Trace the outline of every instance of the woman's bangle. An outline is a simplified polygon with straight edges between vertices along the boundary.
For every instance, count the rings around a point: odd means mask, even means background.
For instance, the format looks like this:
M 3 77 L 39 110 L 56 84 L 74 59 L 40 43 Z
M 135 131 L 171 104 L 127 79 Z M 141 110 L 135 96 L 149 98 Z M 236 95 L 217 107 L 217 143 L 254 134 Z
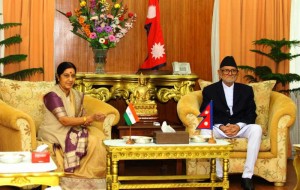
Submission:
M 87 117 L 85 116 L 83 117 L 84 125 L 86 123 L 87 119 Z

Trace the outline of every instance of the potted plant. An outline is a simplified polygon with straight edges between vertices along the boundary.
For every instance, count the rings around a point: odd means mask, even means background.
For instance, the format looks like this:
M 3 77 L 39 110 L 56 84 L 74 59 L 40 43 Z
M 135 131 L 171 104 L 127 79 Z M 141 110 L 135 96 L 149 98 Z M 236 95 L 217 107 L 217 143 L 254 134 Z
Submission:
M 18 80 L 23 80 L 27 77 L 34 75 L 36 73 L 43 73 L 43 68 L 28 68 L 30 69 L 25 69 L 12 73 L 4 75 L 0 72 L 0 78 L 4 78 Z M 6 65 L 7 64 L 15 63 L 19 63 L 27 58 L 27 55 L 23 54 L 15 54 L 6 56 L 0 58 L 0 64 Z M 16 35 L 0 41 L 0 47 L 4 45 L 6 47 L 8 47 L 14 44 L 17 44 L 22 42 L 22 38 L 18 34 Z M 5 24 L 0 23 L 0 30 L 4 30 L 13 27 L 19 26 L 22 24 L 20 23 L 3 23 Z M 1 12 L 0 15 L 2 15 Z
M 266 66 L 258 66 L 254 67 L 242 65 L 237 67 L 246 71 L 246 75 L 243 77 L 249 82 L 255 82 L 267 80 L 275 80 L 277 81 L 276 85 L 280 84 L 284 87 L 287 83 L 288 84 L 292 82 L 300 81 L 300 75 L 293 73 L 285 73 L 287 74 L 278 73 L 278 68 L 280 63 L 285 60 L 291 60 L 299 56 L 300 54 L 291 55 L 293 54 L 287 52 L 292 46 L 296 46 L 300 44 L 300 41 L 292 40 L 294 41 L 289 41 L 284 39 L 280 40 L 274 40 L 264 38 L 259 40 L 254 41 L 254 45 L 261 45 L 265 51 L 262 51 L 258 49 L 253 49 L 249 51 L 251 51 L 267 57 L 274 61 L 275 65 L 275 72 L 272 71 L 270 67 Z M 299 91 L 300 87 L 284 90 L 278 90 L 281 92 L 290 92 Z M 282 50 L 286 49 L 286 52 L 282 51 Z M 269 52 L 266 51 L 269 50 Z

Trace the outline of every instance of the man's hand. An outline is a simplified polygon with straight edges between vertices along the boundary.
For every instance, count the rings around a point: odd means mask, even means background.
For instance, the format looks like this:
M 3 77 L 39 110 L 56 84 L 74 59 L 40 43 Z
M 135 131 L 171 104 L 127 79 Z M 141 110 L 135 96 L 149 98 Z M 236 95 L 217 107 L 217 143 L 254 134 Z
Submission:
M 238 125 L 234 124 L 229 124 L 225 125 L 222 125 L 218 128 L 225 133 L 228 137 L 232 137 L 234 136 L 239 132 L 240 128 Z

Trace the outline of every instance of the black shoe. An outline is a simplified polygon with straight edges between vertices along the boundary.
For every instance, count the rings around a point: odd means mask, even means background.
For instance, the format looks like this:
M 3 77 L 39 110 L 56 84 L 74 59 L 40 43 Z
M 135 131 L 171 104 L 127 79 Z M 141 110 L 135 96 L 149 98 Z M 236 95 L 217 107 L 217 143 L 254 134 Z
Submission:
M 216 182 L 222 182 L 223 181 L 223 177 L 218 177 L 218 175 L 216 178 Z M 223 190 L 223 187 L 215 187 L 215 189 L 213 190 Z
M 242 178 L 241 183 L 242 188 L 245 190 L 254 190 L 254 185 L 253 187 L 252 179 L 248 178 Z
M 223 177 L 218 177 L 217 175 L 216 180 L 218 182 L 222 182 L 223 181 Z

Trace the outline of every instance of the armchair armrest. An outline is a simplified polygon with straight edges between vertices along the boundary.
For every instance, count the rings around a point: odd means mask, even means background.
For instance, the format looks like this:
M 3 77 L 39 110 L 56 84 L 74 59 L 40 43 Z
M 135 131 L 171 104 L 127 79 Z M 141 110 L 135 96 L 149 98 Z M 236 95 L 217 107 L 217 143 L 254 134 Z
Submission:
M 200 113 L 200 106 L 202 102 L 202 92 L 203 91 L 199 90 L 187 94 L 182 97 L 181 98 L 178 102 L 177 105 L 177 111 L 179 118 L 187 129 L 189 133 L 189 134 L 193 134 L 195 130 L 195 123 L 191 121 L 197 120 L 197 118 Z
M 287 96 L 282 94 L 278 92 L 272 91 L 270 99 L 270 106 L 269 121 L 269 125 L 272 126 L 278 123 L 280 117 L 286 115 L 290 116 L 291 117 L 287 124 L 286 123 L 286 127 L 290 127 L 295 122 L 296 116 L 296 106 L 292 99 Z
M 1 136 L 0 141 L 0 151 L 29 151 L 36 148 L 36 130 L 34 122 L 32 118 L 27 114 L 19 110 L 12 107 L 1 100 L 0 101 L 0 132 Z
M 119 122 L 120 118 L 120 115 L 118 110 L 109 104 L 90 96 L 85 96 L 84 99 L 84 107 L 88 115 L 89 114 L 98 113 L 100 112 L 107 115 L 106 119 L 102 122 L 93 122 L 93 127 L 95 127 L 102 131 L 103 131 L 106 136 L 106 138 L 111 138 L 111 127 L 115 125 Z
M 296 114 L 296 106 L 292 99 L 278 92 L 272 91 L 270 99 L 269 121 L 268 126 L 269 126 L 268 130 L 270 136 L 271 144 L 271 152 L 275 154 L 276 154 L 279 140 L 280 141 L 286 141 L 289 127 L 295 122 Z M 287 144 L 286 142 L 285 145 Z

